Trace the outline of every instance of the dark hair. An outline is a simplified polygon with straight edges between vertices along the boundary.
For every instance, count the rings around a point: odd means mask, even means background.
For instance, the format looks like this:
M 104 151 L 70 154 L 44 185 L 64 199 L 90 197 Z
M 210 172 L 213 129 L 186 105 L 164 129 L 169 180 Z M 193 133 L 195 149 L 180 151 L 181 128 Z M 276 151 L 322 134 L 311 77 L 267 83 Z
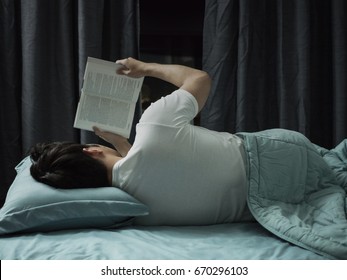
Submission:
M 33 178 L 38 181 L 56 188 L 70 189 L 71 188 L 83 188 L 100 187 L 109 185 L 106 166 L 98 160 L 91 157 L 83 152 L 83 148 L 88 147 L 88 145 L 66 142 L 55 142 L 51 143 L 37 144 L 31 148 L 30 153 L 32 164 L 30 171 Z

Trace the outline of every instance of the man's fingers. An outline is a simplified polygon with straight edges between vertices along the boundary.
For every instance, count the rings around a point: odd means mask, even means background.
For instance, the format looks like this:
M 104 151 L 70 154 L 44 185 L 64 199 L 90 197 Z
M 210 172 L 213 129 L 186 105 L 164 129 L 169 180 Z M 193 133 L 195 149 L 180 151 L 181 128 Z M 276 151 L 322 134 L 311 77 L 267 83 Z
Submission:
M 95 133 L 101 132 L 100 131 L 100 129 L 98 127 L 94 126 L 92 128 Z
M 92 127 L 94 132 L 97 136 L 98 136 L 102 138 L 104 135 L 104 131 L 100 130 L 98 127 L 94 126 Z
M 126 59 L 122 59 L 124 60 L 118 60 L 117 59 L 116 64 L 119 64 L 123 66 L 121 67 L 119 67 L 116 72 L 117 72 L 117 74 L 129 75 L 128 74 L 130 73 L 130 69 L 127 67 L 125 63 L 126 63 Z
M 122 60 L 117 60 L 116 62 L 117 64 L 121 64 L 125 66 L 126 66 L 126 63 L 128 59 L 120 59 Z

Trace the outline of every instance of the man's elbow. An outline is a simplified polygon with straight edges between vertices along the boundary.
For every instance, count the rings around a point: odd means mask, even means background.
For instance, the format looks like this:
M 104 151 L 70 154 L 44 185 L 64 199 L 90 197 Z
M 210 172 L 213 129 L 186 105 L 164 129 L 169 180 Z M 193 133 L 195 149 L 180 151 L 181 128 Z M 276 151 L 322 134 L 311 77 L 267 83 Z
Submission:
M 209 93 L 211 86 L 212 80 L 208 73 L 204 71 L 200 71 L 199 76 L 198 78 L 197 76 L 197 82 L 201 87 L 206 89 Z
M 203 108 L 208 98 L 210 92 L 211 86 L 211 79 L 207 72 L 199 70 L 195 70 L 197 71 L 192 75 L 186 81 L 181 88 L 191 93 L 196 99 L 198 103 L 199 111 Z
M 196 94 L 195 96 L 198 102 L 199 107 L 199 111 L 203 108 L 207 100 L 210 93 L 211 88 L 212 80 L 207 72 L 203 71 L 202 70 L 199 74 L 199 76 L 196 81 L 196 83 L 198 86 L 198 88 L 196 90 Z
M 210 76 L 207 72 L 204 72 L 206 77 L 205 76 L 207 87 L 208 85 L 209 90 L 210 90 L 212 82 L 212 80 Z
M 207 72 L 203 71 L 202 70 L 202 74 L 201 83 L 202 83 L 204 88 L 205 88 L 205 91 L 207 91 L 206 95 L 208 96 L 210 92 L 212 81 L 211 77 L 210 76 Z

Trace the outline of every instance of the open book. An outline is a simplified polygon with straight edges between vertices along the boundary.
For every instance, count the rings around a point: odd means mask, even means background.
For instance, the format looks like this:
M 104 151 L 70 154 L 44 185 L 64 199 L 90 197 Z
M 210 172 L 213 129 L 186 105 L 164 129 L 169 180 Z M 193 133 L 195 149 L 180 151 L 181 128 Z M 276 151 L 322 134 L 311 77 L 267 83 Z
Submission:
M 125 66 L 116 63 L 99 59 L 88 57 L 84 76 L 84 80 L 80 98 L 75 118 L 74 127 L 92 131 L 92 127 L 96 126 L 103 130 L 115 133 L 125 137 L 129 138 L 137 100 L 143 83 L 144 78 L 133 78 L 123 75 L 118 74 L 117 70 Z

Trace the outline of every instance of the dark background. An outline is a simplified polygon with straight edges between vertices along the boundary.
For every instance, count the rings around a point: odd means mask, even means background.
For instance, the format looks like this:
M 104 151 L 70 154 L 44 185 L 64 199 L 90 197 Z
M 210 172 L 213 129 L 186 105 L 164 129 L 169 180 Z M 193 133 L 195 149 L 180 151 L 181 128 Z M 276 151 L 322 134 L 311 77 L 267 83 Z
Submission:
M 4 200 L 8 189 L 15 176 L 14 166 L 26 155 L 29 148 L 37 142 L 68 141 L 87 143 L 95 143 L 100 140 L 89 132 L 73 129 L 73 122 L 80 92 L 87 55 L 113 61 L 120 58 L 132 56 L 147 61 L 182 64 L 206 70 L 212 78 L 212 88 L 209 98 L 196 123 L 206 128 L 233 133 L 241 131 L 251 132 L 273 128 L 284 128 L 301 132 L 313 142 L 326 148 L 332 148 L 347 136 L 347 0 L 189 0 L 184 1 L 134 0 L 121 1 L 115 0 L 0 0 L 0 159 L 0 206 Z M 145 109 L 148 104 L 173 90 L 172 85 L 146 77 L 140 103 L 135 114 L 134 123 L 139 120 L 141 105 Z
M 200 0 L 184 1 L 180 0 L 176 1 L 168 1 L 151 0 L 147 1 L 140 1 L 140 58 L 145 61 L 151 62 L 152 61 L 157 62 L 182 64 L 200 69 L 202 68 L 203 34 L 203 27 L 205 2 Z M 172 92 L 173 86 L 164 82 L 149 78 L 146 78 L 143 93 L 143 98 L 151 101 L 155 101 L 162 96 Z M 148 103 L 142 105 L 146 108 Z

